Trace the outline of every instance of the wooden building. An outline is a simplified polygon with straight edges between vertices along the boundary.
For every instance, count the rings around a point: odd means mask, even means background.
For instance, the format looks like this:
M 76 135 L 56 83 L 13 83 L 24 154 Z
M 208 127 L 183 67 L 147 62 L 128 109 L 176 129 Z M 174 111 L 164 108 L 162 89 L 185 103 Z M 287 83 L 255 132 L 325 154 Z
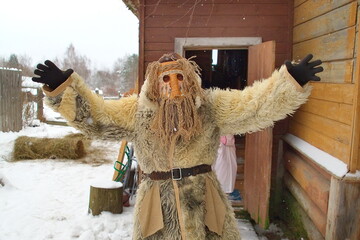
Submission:
M 158 59 L 166 52 L 176 52 L 186 57 L 196 55 L 195 61 L 202 67 L 203 87 L 228 87 L 240 89 L 257 79 L 267 77 L 287 59 L 299 60 L 311 52 L 318 59 L 322 59 L 325 71 L 320 74 L 321 82 L 312 82 L 313 90 L 309 101 L 296 112 L 293 117 L 279 122 L 272 128 L 259 133 L 237 137 L 237 153 L 239 160 L 239 177 L 237 183 L 244 197 L 244 207 L 261 226 L 267 227 L 269 223 L 269 211 L 274 217 L 281 207 L 282 195 L 283 191 L 289 191 L 296 200 L 302 211 L 301 218 L 310 239 L 360 239 L 360 159 L 359 155 L 360 119 L 360 64 L 358 58 L 359 39 L 358 34 L 360 1 L 344 0 L 197 0 L 186 1 L 165 0 L 122 0 L 139 19 L 139 79 L 138 86 L 142 85 L 147 64 Z

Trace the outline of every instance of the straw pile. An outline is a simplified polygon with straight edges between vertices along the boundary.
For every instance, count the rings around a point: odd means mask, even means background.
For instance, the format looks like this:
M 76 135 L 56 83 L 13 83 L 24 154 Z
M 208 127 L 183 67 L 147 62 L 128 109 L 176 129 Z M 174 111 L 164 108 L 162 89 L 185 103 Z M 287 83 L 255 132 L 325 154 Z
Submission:
M 40 138 L 23 136 L 19 137 L 15 140 L 15 144 L 13 154 L 13 160 L 36 159 L 78 159 L 84 157 L 86 153 L 85 148 L 89 145 L 88 141 L 84 139 L 83 135 L 79 134 L 73 134 L 60 138 Z

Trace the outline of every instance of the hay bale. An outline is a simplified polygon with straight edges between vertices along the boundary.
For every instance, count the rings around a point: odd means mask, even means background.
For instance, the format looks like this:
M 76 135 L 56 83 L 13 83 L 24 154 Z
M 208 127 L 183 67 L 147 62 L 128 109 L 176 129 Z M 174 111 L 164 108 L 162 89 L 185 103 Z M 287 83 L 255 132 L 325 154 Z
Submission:
M 81 133 L 73 133 L 69 134 L 63 137 L 66 138 L 77 140 L 75 139 L 80 140 L 83 142 L 84 146 L 85 149 L 89 149 L 88 148 L 91 144 L 91 138 L 88 137 Z
M 81 158 L 85 156 L 85 146 L 83 140 L 79 137 L 50 138 L 39 138 L 33 137 L 21 136 L 16 139 L 13 154 L 13 160 L 36 159 L 77 159 Z

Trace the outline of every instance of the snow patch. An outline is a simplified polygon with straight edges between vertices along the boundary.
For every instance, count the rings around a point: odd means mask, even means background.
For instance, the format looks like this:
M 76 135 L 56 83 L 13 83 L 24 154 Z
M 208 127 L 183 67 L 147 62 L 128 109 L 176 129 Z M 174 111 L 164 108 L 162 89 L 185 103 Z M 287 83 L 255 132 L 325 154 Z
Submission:
M 321 166 L 321 167 L 337 177 L 342 178 L 348 173 L 348 168 L 346 164 L 340 160 L 325 152 L 315 147 L 303 140 L 291 134 L 286 134 L 283 139 L 298 151 L 304 155 L 311 159 Z
M 91 183 L 91 186 L 98 188 L 107 189 L 112 189 L 121 188 L 123 186 L 122 183 L 109 180 L 99 179 L 97 179 Z

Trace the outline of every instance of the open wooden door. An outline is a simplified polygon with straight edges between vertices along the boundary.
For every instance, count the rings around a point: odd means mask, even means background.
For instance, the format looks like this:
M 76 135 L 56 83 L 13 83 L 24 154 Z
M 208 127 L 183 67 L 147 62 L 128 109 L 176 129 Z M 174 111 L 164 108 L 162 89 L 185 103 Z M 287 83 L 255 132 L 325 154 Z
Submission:
M 267 228 L 269 224 L 269 202 L 270 196 L 271 174 L 272 144 L 273 135 L 272 134 L 272 128 L 268 128 L 263 131 L 246 135 L 245 146 L 245 161 L 244 165 L 245 169 L 244 174 L 244 202 L 245 208 L 250 214 L 253 219 L 263 228 Z M 271 41 L 249 47 L 248 58 L 248 86 L 252 85 L 255 80 L 263 79 L 270 77 L 275 68 L 275 41 Z

